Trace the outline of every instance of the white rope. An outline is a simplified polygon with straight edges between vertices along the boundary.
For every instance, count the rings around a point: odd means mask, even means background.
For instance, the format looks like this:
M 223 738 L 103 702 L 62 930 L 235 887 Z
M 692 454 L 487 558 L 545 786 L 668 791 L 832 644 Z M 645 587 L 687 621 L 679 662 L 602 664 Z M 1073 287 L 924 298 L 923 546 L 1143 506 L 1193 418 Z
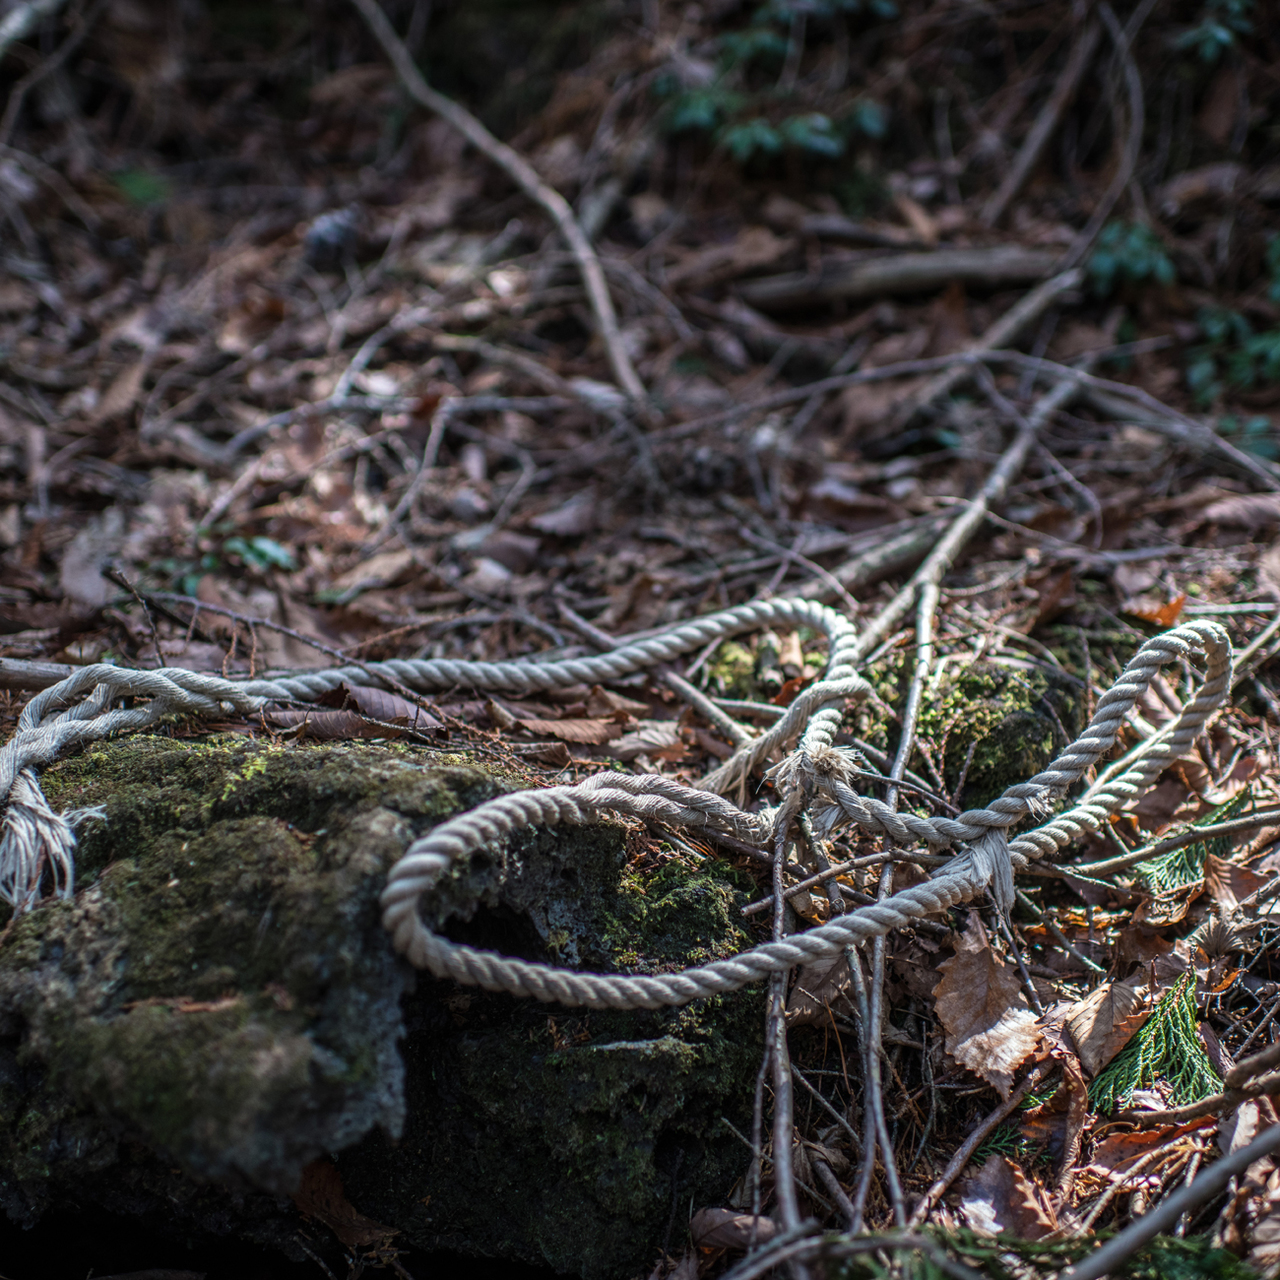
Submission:
M 220 715 L 255 712 L 271 700 L 310 701 L 341 683 L 365 685 L 382 676 L 420 690 L 463 684 L 494 691 L 540 690 L 619 678 L 741 631 L 782 624 L 812 626 L 828 638 L 828 665 L 823 679 L 802 693 L 773 728 L 748 744 L 696 789 L 659 776 L 603 773 L 579 785 L 530 790 L 499 797 L 442 824 L 412 845 L 392 869 L 382 896 L 383 920 L 396 946 L 416 967 L 468 984 L 570 1005 L 622 1008 L 669 1006 L 736 989 L 774 972 L 819 959 L 990 891 L 1005 910 L 1013 897 L 1013 871 L 1032 859 L 1051 856 L 1142 794 L 1166 766 L 1185 752 L 1229 694 L 1232 662 L 1229 637 L 1218 623 L 1196 620 L 1146 642 L 1100 702 L 1088 727 L 1044 772 L 1009 788 L 987 806 L 946 819 L 905 814 L 854 790 L 851 753 L 833 745 L 845 702 L 865 698 L 870 688 L 852 669 L 855 630 L 839 613 L 808 600 L 774 600 L 723 611 L 596 657 L 552 663 L 514 662 L 395 661 L 266 680 L 236 681 L 184 670 L 128 671 L 102 665 L 85 668 L 30 701 L 10 742 L 0 749 L 0 794 L 9 802 L 0 839 L 0 896 L 21 910 L 34 904 L 46 869 L 63 896 L 72 893 L 71 832 L 41 796 L 33 771 L 74 746 L 150 726 L 172 715 Z M 718 831 L 754 845 L 771 845 L 776 825 L 789 820 L 806 803 L 824 836 L 848 824 L 893 843 L 962 848 L 931 880 L 813 929 L 718 962 L 664 976 L 576 973 L 451 943 L 426 928 L 419 902 L 456 863 L 528 826 L 588 822 L 605 813 Z M 1126 772 L 1047 823 L 1010 841 L 1009 830 L 1028 817 L 1041 816 L 1113 746 L 1125 718 L 1164 664 L 1205 657 L 1205 681 L 1167 734 L 1138 757 Z M 769 774 L 784 801 L 778 809 L 749 814 L 719 794 L 797 741 L 798 745 Z M 144 707 L 115 708 L 120 698 L 150 698 Z

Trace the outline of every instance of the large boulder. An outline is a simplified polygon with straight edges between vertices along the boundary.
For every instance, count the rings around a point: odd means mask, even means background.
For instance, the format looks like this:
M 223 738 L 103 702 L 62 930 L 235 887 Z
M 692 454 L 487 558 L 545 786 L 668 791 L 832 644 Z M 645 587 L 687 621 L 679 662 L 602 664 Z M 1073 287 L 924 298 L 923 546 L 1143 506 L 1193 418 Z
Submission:
M 651 1263 L 673 1221 L 672 1205 L 722 1197 L 744 1163 L 722 1116 L 740 1124 L 749 1105 L 763 1022 L 758 990 L 661 1012 L 601 1013 L 547 1006 L 425 979 L 395 956 L 379 923 L 378 897 L 387 869 L 412 840 L 450 815 L 527 782 L 417 747 L 274 745 L 231 736 L 186 741 L 152 736 L 102 743 L 45 771 L 42 784 L 54 807 L 103 809 L 81 827 L 76 896 L 0 924 L 0 1208 L 23 1226 L 68 1199 L 198 1239 L 225 1235 L 276 1245 L 297 1259 L 299 1227 L 320 1247 L 406 1245 L 523 1260 L 585 1277 L 624 1277 Z M 615 822 L 524 833 L 455 867 L 427 909 L 433 925 L 456 938 L 528 958 L 604 970 L 667 971 L 749 946 L 737 909 L 750 886 L 715 862 L 692 866 Z

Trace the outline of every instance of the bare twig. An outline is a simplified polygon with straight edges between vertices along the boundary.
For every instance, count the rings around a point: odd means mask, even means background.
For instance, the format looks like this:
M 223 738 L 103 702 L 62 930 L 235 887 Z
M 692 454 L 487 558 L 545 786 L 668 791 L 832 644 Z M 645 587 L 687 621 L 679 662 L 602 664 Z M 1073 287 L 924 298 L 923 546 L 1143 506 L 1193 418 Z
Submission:
M 1022 468 L 1040 429 L 1056 410 L 1066 404 L 1077 391 L 1079 375 L 1075 371 L 1065 370 L 1066 376 L 1037 402 L 1027 420 L 990 474 L 982 490 L 968 505 L 965 511 L 950 527 L 909 581 L 864 629 L 855 647 L 855 658 L 864 658 L 896 627 L 909 610 L 926 584 L 938 585 L 960 551 L 981 525 L 989 508 L 1004 495 L 1011 480 Z
M 955 1180 L 963 1171 L 973 1154 L 990 1133 L 1016 1110 L 1027 1093 L 1042 1080 L 1048 1069 L 1046 1063 L 1033 1066 L 1019 1086 L 1013 1090 L 1009 1098 L 986 1117 L 973 1131 L 948 1163 L 945 1169 L 913 1211 L 909 1225 L 915 1227 L 923 1223 Z
M 676 672 L 668 670 L 662 677 L 663 681 L 706 720 L 724 733 L 735 746 L 741 747 L 752 741 L 755 735 L 734 720 L 703 693 Z
M 0 60 L 4 57 L 12 44 L 26 38 L 44 19 L 53 15 L 63 6 L 66 0 L 22 0 L 0 20 Z
M 835 266 L 817 277 L 804 272 L 788 273 L 747 281 L 737 290 L 751 306 L 783 308 L 839 299 L 852 300 L 931 291 L 957 280 L 989 286 L 1031 283 L 1049 275 L 1056 265 L 1056 257 L 1050 252 L 1007 245 L 992 248 L 944 249 L 921 253 L 908 253 Z
M 1012 343 L 1064 294 L 1078 287 L 1083 280 L 1083 272 L 1069 269 L 1054 276 L 1031 291 L 984 332 L 963 355 L 975 360 L 980 352 L 993 352 Z M 967 361 L 955 361 L 927 383 L 904 404 L 896 416 L 899 422 L 904 422 L 917 412 L 951 392 L 968 376 L 970 365 Z
M 771 976 L 767 1028 L 768 1052 L 772 1066 L 773 1084 L 773 1153 L 775 1180 L 775 1193 L 784 1230 L 795 1230 L 801 1223 L 792 1163 L 793 1119 L 791 1068 L 786 1035 L 785 1007 L 787 970 Z M 772 932 L 775 942 L 784 937 L 786 909 L 783 893 L 783 870 L 788 844 L 788 822 L 778 822 L 773 851 L 773 882 L 775 901 Z
M 982 208 L 980 219 L 986 226 L 995 226 L 1034 168 L 1066 108 L 1074 97 L 1079 84 L 1090 63 L 1102 32 L 1096 22 L 1090 22 L 1075 44 L 1050 96 L 1026 136 L 1016 158 L 999 187 Z
M 1062 870 L 1066 873 L 1095 877 L 1132 866 L 1194 843 L 1231 835 L 1237 835 L 1271 825 L 1280 826 L 1280 809 L 1270 808 L 1240 818 L 1200 827 L 1194 827 L 1179 835 L 1145 846 L 1126 855 L 1081 865 L 1064 864 Z
M 1121 1264 L 1158 1235 L 1171 1230 L 1186 1211 L 1210 1200 L 1222 1192 L 1232 1178 L 1241 1173 L 1255 1161 L 1280 1149 L 1280 1124 L 1272 1124 L 1250 1144 L 1216 1162 L 1189 1184 L 1171 1195 L 1079 1263 L 1061 1273 L 1061 1280 L 1096 1280 L 1118 1269 Z
M 545 183 L 525 158 L 491 134 L 469 111 L 429 86 L 376 0 L 352 0 L 385 50 L 403 84 L 414 99 L 458 130 L 474 147 L 504 170 L 530 198 L 546 211 L 565 240 L 578 265 L 614 374 L 626 395 L 641 406 L 647 405 L 647 395 L 622 341 L 617 318 L 599 258 L 564 197 Z

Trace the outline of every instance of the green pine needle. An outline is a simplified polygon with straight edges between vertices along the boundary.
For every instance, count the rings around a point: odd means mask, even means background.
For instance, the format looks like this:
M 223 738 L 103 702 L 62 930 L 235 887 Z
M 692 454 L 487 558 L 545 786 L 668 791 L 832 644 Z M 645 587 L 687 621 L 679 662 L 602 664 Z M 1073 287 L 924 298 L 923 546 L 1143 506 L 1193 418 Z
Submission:
M 1088 1090 L 1091 1109 L 1105 1113 L 1128 1104 L 1136 1090 L 1149 1088 L 1160 1081 L 1171 1086 L 1174 1105 L 1187 1105 L 1217 1092 L 1221 1083 L 1208 1058 L 1198 1033 L 1194 970 L 1188 970 L 1159 1001 L 1147 1021 L 1115 1059 L 1095 1078 Z
M 1135 868 L 1144 886 L 1154 894 L 1161 894 L 1196 883 L 1203 878 L 1205 862 L 1210 853 L 1217 857 L 1224 857 L 1230 850 L 1232 841 L 1230 836 L 1221 836 L 1209 840 L 1197 842 L 1171 851 L 1157 858 L 1140 863 Z M 1234 797 L 1191 824 L 1191 829 L 1212 825 L 1238 817 L 1252 799 L 1251 788 L 1245 788 Z

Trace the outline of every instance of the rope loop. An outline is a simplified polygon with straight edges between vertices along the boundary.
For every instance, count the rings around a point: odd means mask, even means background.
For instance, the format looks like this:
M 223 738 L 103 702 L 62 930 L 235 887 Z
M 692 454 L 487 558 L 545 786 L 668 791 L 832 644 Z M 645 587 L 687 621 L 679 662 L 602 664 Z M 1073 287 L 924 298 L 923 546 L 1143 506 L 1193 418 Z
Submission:
M 564 1004 L 616 1008 L 657 1008 L 734 990 L 771 973 L 835 955 L 848 945 L 884 934 L 990 890 L 1003 910 L 1012 905 L 1014 870 L 1036 856 L 1049 856 L 1089 829 L 1095 830 L 1188 748 L 1229 692 L 1231 672 L 1231 641 L 1220 624 L 1197 620 L 1146 642 L 1098 704 L 1089 726 L 1042 773 L 1011 787 L 987 806 L 949 819 L 900 814 L 882 802 L 853 791 L 850 754 L 823 741 L 797 748 L 769 774 L 783 796 L 813 793 L 815 826 L 825 835 L 846 824 L 901 845 L 920 842 L 936 850 L 962 844 L 968 846 L 927 882 L 833 919 L 825 925 L 711 964 L 661 976 L 591 974 L 521 961 L 450 942 L 426 929 L 417 902 L 460 859 L 480 849 L 479 830 L 508 833 L 522 825 L 526 795 L 556 796 L 544 822 L 561 821 L 559 805 L 571 800 L 575 822 L 588 813 L 646 815 L 658 812 L 658 801 L 679 805 L 706 821 L 732 819 L 709 793 L 659 777 L 603 774 L 583 784 L 499 797 L 440 826 L 413 844 L 391 871 L 382 897 L 384 920 L 397 948 L 417 967 L 458 982 Z M 1198 693 L 1161 737 L 1152 740 L 1130 768 L 1096 795 L 1011 842 L 1009 830 L 1027 817 L 1041 817 L 1113 746 L 1125 720 L 1163 665 L 1202 656 L 1207 672 Z M 772 815 L 731 810 L 762 845 L 772 829 Z M 842 684 L 840 697 L 856 696 Z
M 116 733 L 138 731 L 173 715 L 216 716 L 257 711 L 269 700 L 310 701 L 344 682 L 362 686 L 388 678 L 422 691 L 461 683 L 492 691 L 522 692 L 617 679 L 743 631 L 778 625 L 805 626 L 826 634 L 829 658 L 823 678 L 798 695 L 783 716 L 695 787 L 660 776 L 603 772 L 580 784 L 514 792 L 450 819 L 413 843 L 391 870 L 382 898 L 383 921 L 396 949 L 418 967 L 463 983 L 564 1004 L 616 1008 L 657 1008 L 735 990 L 770 974 L 820 959 L 990 891 L 1004 909 L 1013 897 L 1013 872 L 1032 859 L 1051 856 L 1140 795 L 1169 763 L 1185 752 L 1228 696 L 1232 665 L 1230 640 L 1219 623 L 1195 620 L 1145 642 L 1098 704 L 1090 724 L 1045 770 L 988 803 L 952 818 L 903 813 L 856 790 L 852 753 L 834 745 L 845 703 L 865 700 L 871 688 L 852 668 L 857 635 L 848 620 L 826 606 L 800 598 L 751 603 L 674 626 L 602 655 L 551 662 L 394 661 L 259 680 L 234 681 L 177 668 L 137 672 L 95 663 L 32 698 L 0 756 L 0 796 L 7 806 L 0 835 L 0 897 L 21 911 L 35 904 L 42 878 L 51 873 L 57 893 L 73 892 L 72 827 L 48 809 L 34 771 L 66 751 Z M 774 831 L 807 805 L 820 836 L 848 826 L 897 845 L 961 850 L 928 881 L 795 935 L 684 972 L 658 975 L 593 974 L 559 969 L 454 944 L 426 928 L 419 905 L 457 865 L 480 850 L 498 850 L 511 833 L 532 827 L 585 823 L 619 815 L 714 831 L 758 847 L 771 847 Z M 1162 666 L 1204 657 L 1205 673 L 1196 695 L 1167 728 L 1141 746 L 1119 777 L 1100 779 L 1071 809 L 1010 840 L 1010 833 L 1021 821 L 1043 817 L 1115 743 L 1125 721 Z M 723 796 L 771 759 L 769 775 L 782 801 L 778 808 L 749 813 Z

